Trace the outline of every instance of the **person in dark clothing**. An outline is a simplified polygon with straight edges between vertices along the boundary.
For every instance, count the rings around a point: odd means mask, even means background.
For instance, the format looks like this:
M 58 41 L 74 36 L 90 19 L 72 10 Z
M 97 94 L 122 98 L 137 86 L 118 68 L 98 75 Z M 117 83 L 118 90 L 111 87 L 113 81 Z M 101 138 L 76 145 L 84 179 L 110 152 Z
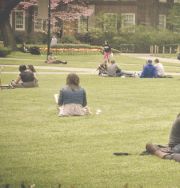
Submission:
M 156 78 L 157 76 L 157 72 L 155 67 L 152 63 L 152 60 L 149 59 L 147 62 L 147 63 L 143 68 L 143 70 L 140 76 L 142 78 Z
M 105 43 L 103 47 L 104 61 L 110 62 L 111 48 L 111 47 L 106 40 Z
M 155 155 L 160 158 L 165 159 L 174 160 L 178 162 L 180 162 L 180 114 L 178 114 L 177 117 L 172 126 L 169 137 L 169 141 L 168 146 L 164 146 L 156 145 L 151 143 L 147 143 L 146 146 L 146 148 L 147 152 L 148 152 Z
M 26 66 L 24 65 L 20 65 L 19 68 L 20 73 L 17 79 L 16 80 L 11 82 L 11 85 L 16 88 L 29 87 L 34 87 L 38 86 L 38 85 L 35 78 L 34 73 L 32 71 L 28 71 Z

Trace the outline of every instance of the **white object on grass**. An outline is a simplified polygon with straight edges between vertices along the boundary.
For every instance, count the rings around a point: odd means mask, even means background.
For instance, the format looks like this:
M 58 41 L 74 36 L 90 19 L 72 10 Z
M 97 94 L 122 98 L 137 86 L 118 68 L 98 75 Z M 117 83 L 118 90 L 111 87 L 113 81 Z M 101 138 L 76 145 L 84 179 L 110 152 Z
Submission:
M 98 115 L 103 111 L 101 109 L 97 109 L 96 111 L 96 115 Z
M 59 94 L 54 94 L 54 98 L 57 105 L 58 103 Z

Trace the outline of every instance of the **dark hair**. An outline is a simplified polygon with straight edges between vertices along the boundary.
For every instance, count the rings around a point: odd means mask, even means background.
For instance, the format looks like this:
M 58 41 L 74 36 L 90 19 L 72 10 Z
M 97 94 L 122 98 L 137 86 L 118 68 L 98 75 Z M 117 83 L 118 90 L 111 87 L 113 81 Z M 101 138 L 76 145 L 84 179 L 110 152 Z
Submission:
M 66 79 L 66 84 L 71 87 L 71 86 L 75 86 L 79 87 L 79 81 L 80 83 L 79 76 L 78 75 L 74 73 L 70 73 L 70 75 L 69 73 Z
M 25 65 L 20 65 L 19 67 L 19 71 L 22 72 L 26 70 L 27 69 Z
M 28 69 L 33 72 L 37 72 L 36 71 L 33 65 L 29 64 L 31 65 L 28 65 Z
M 156 58 L 154 61 L 155 63 L 159 63 L 159 59 Z

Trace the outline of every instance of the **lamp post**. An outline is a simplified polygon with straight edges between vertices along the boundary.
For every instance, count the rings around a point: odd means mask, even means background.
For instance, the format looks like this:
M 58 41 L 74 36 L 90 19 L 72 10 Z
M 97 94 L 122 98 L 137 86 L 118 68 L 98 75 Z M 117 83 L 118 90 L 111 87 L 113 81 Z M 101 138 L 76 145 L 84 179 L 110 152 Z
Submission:
M 48 61 L 48 56 L 50 53 L 50 49 L 51 35 L 51 0 L 48 0 L 48 34 L 47 49 L 47 59 Z

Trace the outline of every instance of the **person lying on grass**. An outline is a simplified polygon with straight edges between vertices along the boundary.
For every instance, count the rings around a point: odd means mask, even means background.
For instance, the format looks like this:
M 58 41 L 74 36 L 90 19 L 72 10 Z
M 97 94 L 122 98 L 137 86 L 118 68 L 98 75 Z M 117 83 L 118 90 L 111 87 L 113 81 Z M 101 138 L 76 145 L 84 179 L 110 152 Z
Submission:
M 20 65 L 19 68 L 20 73 L 17 79 L 12 81 L 11 84 L 14 88 L 23 88 L 32 87 L 36 87 L 38 86 L 37 79 L 35 77 L 33 72 L 27 69 L 28 68 L 24 65 Z
M 173 123 L 170 133 L 168 146 L 164 146 L 156 145 L 151 143 L 147 143 L 146 146 L 147 153 L 148 152 L 152 154 L 155 155 L 160 158 L 163 159 L 176 160 L 174 161 L 180 162 L 180 114 L 178 114 L 177 117 Z
M 74 73 L 71 73 L 67 76 L 66 81 L 66 86 L 61 89 L 60 90 L 58 101 L 59 109 L 59 116 L 81 116 L 90 114 L 89 108 L 88 108 L 87 104 L 86 91 L 81 87 L 79 85 L 80 80 L 78 75 Z
M 50 64 L 67 64 L 67 61 L 65 61 L 57 60 L 56 57 L 53 56 L 51 52 L 48 56 L 48 58 L 45 62 L 45 63 Z

